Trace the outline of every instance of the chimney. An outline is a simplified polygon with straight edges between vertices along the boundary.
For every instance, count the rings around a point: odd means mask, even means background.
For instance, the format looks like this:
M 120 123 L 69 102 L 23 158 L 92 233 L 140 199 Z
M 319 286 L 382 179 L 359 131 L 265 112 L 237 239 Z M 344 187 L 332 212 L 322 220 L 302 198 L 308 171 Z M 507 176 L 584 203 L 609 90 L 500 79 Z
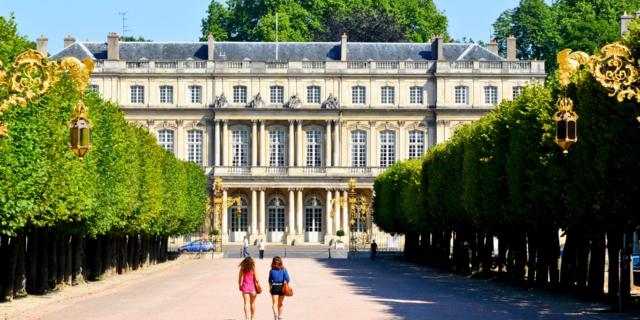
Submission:
M 107 45 L 108 43 L 107 52 L 107 59 L 110 60 L 119 60 L 119 37 L 116 32 L 111 32 L 108 34 L 108 38 Z
M 341 61 L 347 61 L 348 50 L 347 47 L 347 34 L 345 33 L 343 33 L 341 37 L 340 52 L 340 57 Z
M 516 49 L 516 38 L 512 35 L 510 35 L 507 39 L 507 60 L 511 61 L 516 60 L 517 60 Z
M 209 61 L 213 61 L 214 59 L 214 52 L 215 54 L 214 47 L 214 38 L 212 34 L 210 32 L 207 39 L 208 41 L 208 46 L 207 44 L 208 52 L 208 59 Z
M 629 23 L 635 18 L 630 13 L 626 12 L 620 17 L 620 29 L 621 29 L 620 34 L 621 38 L 628 30 L 628 27 Z M 636 13 L 636 17 L 638 14 L 639 13 Z
M 48 56 L 48 39 L 43 35 L 42 35 L 38 38 L 37 39 L 37 51 L 44 55 L 45 57 Z
M 493 53 L 497 55 L 498 55 L 499 51 L 498 45 L 495 39 L 493 39 L 489 42 L 488 46 L 488 50 Z
M 64 47 L 62 48 L 66 48 L 68 47 L 76 42 L 76 39 L 70 35 L 68 35 L 68 36 L 64 38 Z
M 444 61 L 445 59 L 444 52 L 444 48 L 443 37 L 440 35 L 435 35 L 432 39 L 431 48 L 432 54 L 436 55 L 434 56 L 435 60 Z

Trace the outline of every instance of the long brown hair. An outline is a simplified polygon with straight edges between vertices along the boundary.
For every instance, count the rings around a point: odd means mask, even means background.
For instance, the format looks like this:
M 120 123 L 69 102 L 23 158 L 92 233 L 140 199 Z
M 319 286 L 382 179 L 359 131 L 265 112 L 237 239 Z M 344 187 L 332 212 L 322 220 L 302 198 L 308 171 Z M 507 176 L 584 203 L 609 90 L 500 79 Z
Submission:
M 283 261 L 282 260 L 279 256 L 275 256 L 272 261 L 271 266 L 272 269 L 284 269 Z
M 255 271 L 255 264 L 254 260 L 250 257 L 246 257 L 239 265 L 239 266 L 241 269 L 241 273 L 246 274 L 250 272 Z

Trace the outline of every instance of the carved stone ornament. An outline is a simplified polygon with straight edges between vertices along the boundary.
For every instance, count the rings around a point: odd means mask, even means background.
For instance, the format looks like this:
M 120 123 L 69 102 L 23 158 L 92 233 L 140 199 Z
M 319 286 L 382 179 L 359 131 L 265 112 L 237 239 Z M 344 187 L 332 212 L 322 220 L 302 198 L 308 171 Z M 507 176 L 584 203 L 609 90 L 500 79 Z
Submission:
M 332 94 L 330 94 L 326 100 L 321 104 L 322 108 L 329 109 L 338 109 L 340 106 L 337 97 L 336 97 Z
M 216 109 L 228 107 L 228 101 L 223 92 L 221 95 L 216 97 L 212 106 Z
M 261 97 L 260 93 L 257 93 L 249 103 L 247 106 L 249 108 L 260 108 L 264 107 L 264 103 Z
M 301 107 L 302 106 L 302 102 L 300 98 L 297 95 L 293 95 L 288 102 L 287 105 L 288 108 L 296 109 Z

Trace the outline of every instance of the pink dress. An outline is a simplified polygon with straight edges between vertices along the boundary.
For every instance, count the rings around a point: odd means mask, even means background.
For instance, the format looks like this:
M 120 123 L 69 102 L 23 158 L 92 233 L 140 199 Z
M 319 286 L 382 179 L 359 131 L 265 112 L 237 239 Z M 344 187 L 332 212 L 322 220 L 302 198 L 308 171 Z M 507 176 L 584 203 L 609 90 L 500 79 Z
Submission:
M 255 286 L 255 277 L 253 272 L 250 272 L 243 274 L 242 279 L 241 291 L 244 295 L 246 293 L 251 294 L 255 294 L 256 291 Z

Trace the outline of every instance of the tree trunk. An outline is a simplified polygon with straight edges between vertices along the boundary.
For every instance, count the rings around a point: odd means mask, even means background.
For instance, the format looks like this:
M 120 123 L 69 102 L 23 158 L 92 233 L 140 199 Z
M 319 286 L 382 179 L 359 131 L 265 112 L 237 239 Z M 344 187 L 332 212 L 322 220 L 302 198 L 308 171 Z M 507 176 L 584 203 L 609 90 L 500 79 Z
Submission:
M 605 235 L 603 230 L 596 228 L 592 234 L 591 251 L 588 276 L 588 284 L 587 286 L 589 298 L 594 299 L 599 299 L 603 296 L 605 261 Z
M 65 268 L 66 260 L 66 254 L 65 250 L 66 248 L 65 237 L 67 236 L 61 235 L 57 235 L 57 264 L 56 281 L 56 285 L 60 286 L 64 285 Z
M 565 231 L 566 235 L 565 244 L 562 255 L 560 281 L 561 288 L 568 290 L 572 289 L 574 287 L 576 280 L 576 274 L 577 254 L 576 243 L 578 242 L 575 235 L 574 228 L 570 228 Z
M 617 302 L 617 298 L 619 293 L 619 283 L 620 279 L 619 268 L 620 267 L 619 263 L 621 243 L 621 233 L 616 230 L 612 230 L 607 233 L 608 264 L 609 262 L 608 271 L 608 291 L 607 295 L 610 302 Z
M 48 231 L 48 237 L 49 241 L 48 244 L 49 248 L 48 255 L 49 262 L 48 263 L 48 269 L 49 273 L 48 278 L 49 288 L 55 291 L 56 287 L 57 276 L 58 264 L 58 236 L 56 231 Z
M 585 233 L 581 233 L 578 237 L 576 271 L 576 286 L 577 292 L 582 293 L 586 292 L 587 279 L 588 273 L 588 264 L 590 241 L 586 237 Z
M 526 238 L 527 246 L 526 248 L 527 252 L 526 272 L 527 286 L 530 288 L 534 287 L 535 282 L 536 272 L 540 266 L 540 258 L 538 255 L 539 248 L 539 244 L 537 232 L 529 231 Z
M 549 281 L 550 287 L 554 290 L 558 289 L 559 281 L 559 271 L 558 266 L 560 254 L 560 245 L 559 241 L 558 228 L 554 227 L 549 235 L 550 242 L 548 258 L 549 268 Z
M 37 262 L 38 260 L 37 271 L 36 290 L 37 294 L 46 294 L 50 288 L 49 285 L 49 239 L 48 235 L 49 233 L 47 229 L 41 228 L 43 229 L 38 229 L 38 255 Z
M 0 302 L 4 302 L 2 293 L 5 291 L 4 286 L 6 281 L 6 277 L 8 272 L 9 265 L 8 261 L 9 259 L 8 255 L 9 237 L 4 235 L 0 235 Z
M 3 273 L 0 278 L 2 279 L 0 301 L 12 301 L 14 294 L 14 283 L 17 258 L 17 252 L 16 239 L 15 237 L 11 238 L 7 236 L 2 236 L 1 247 L 4 254 L 2 255 L 3 259 L 2 266 L 3 264 Z
M 67 234 L 64 238 L 65 261 L 64 266 L 64 278 L 63 280 L 66 285 L 71 286 L 72 284 L 72 276 L 73 270 L 72 272 L 73 258 L 73 249 L 72 242 L 73 236 Z
M 24 231 L 23 231 L 18 234 L 16 238 L 17 240 L 16 244 L 17 248 L 16 269 L 15 277 L 14 282 L 14 296 L 18 298 L 27 296 L 26 285 L 26 260 L 25 262 L 26 254 L 26 237 Z
M 513 243 L 514 247 L 514 263 L 513 272 L 511 272 L 513 279 L 517 283 L 522 283 L 524 280 L 525 271 L 527 260 L 526 236 L 526 232 L 521 231 L 515 234 Z
M 27 240 L 27 261 L 28 265 L 26 281 L 26 287 L 27 293 L 32 294 L 37 294 L 37 281 L 38 251 L 38 242 L 39 244 L 38 237 L 39 233 L 36 228 L 31 228 Z
M 72 239 L 72 246 L 73 250 L 72 259 L 72 285 L 76 285 L 81 284 L 85 282 L 84 272 L 85 272 L 84 264 L 85 258 L 85 253 L 84 246 L 85 240 L 82 236 L 74 235 Z
M 630 275 L 631 271 L 631 261 L 630 261 L 632 250 L 632 231 L 626 229 L 624 235 L 623 233 L 622 250 L 620 273 L 620 291 L 621 311 L 625 311 L 629 305 L 630 301 L 631 279 Z

